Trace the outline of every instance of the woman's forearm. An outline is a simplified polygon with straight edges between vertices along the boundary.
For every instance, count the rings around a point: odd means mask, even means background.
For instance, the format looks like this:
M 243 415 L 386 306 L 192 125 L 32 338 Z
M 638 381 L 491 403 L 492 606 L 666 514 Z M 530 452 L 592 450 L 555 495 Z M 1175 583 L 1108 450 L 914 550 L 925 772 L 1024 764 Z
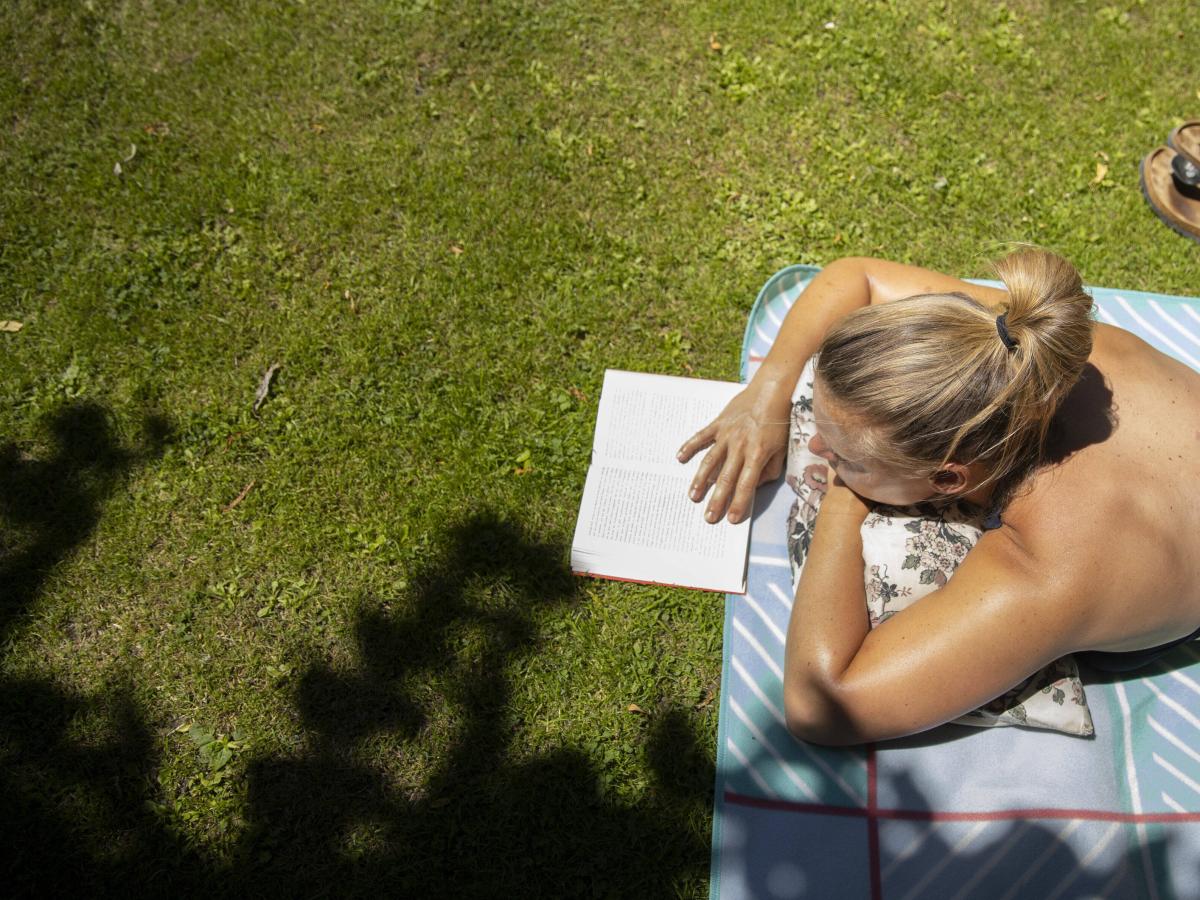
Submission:
M 753 380 L 768 388 L 775 387 L 791 394 L 808 359 L 815 353 L 829 328 L 844 316 L 870 303 L 870 283 L 867 277 L 865 260 L 858 258 L 846 258 L 837 260 L 824 268 L 807 287 L 785 317 L 778 335 Z
M 837 685 L 862 645 L 870 630 L 866 606 L 860 529 L 865 516 L 860 511 L 826 507 L 827 497 L 818 516 L 813 538 L 795 598 L 787 635 L 785 658 L 785 694 L 792 708 L 804 707 L 803 718 L 828 720 L 834 713 L 828 706 L 835 704 Z

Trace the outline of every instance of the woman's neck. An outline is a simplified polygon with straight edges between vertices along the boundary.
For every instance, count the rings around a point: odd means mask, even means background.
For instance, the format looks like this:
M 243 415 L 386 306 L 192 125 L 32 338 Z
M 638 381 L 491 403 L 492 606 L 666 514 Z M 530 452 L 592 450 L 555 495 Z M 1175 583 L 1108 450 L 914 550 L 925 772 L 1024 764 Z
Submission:
M 996 486 L 994 482 L 978 487 L 972 491 L 962 494 L 963 499 L 975 505 L 986 509 L 991 505 L 996 495 Z
M 998 483 L 990 477 L 992 473 L 986 467 L 979 463 L 971 463 L 968 467 L 968 485 L 973 484 L 975 487 L 962 493 L 961 498 L 973 504 L 985 509 L 989 508 L 997 498 L 998 490 Z

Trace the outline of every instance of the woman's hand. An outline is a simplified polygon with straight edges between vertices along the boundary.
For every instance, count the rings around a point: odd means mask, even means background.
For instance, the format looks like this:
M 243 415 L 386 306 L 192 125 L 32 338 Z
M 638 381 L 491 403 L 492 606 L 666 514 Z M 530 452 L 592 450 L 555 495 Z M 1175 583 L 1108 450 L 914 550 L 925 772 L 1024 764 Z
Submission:
M 710 486 L 714 487 L 706 515 L 707 522 L 716 523 L 727 513 L 730 523 L 742 522 L 752 507 L 754 491 L 762 484 L 777 479 L 785 467 L 792 387 L 777 382 L 750 385 L 731 400 L 717 418 L 686 441 L 676 457 L 685 464 L 699 451 L 712 447 L 699 465 L 688 493 L 694 502 L 702 501 Z
M 819 517 L 834 516 L 846 519 L 860 526 L 872 509 L 867 502 L 847 486 L 841 478 L 835 475 L 829 482 L 819 510 Z

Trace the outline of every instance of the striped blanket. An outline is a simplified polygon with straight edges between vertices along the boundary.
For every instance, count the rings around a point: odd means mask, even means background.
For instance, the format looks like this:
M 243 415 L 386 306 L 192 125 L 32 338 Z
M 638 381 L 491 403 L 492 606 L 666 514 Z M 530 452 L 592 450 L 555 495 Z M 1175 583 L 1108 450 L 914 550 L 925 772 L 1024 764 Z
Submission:
M 825 748 L 796 742 L 786 731 L 782 710 L 782 666 L 791 595 L 784 522 L 794 494 L 781 481 L 762 488 L 756 500 L 746 595 L 727 595 L 711 879 L 712 898 L 998 898 L 1200 898 L 1200 643 L 1184 645 L 1145 670 L 1106 681 L 1085 673 L 1085 686 L 1097 733 L 1093 740 L 1016 728 L 978 729 L 949 725 L 921 735 L 858 749 Z M 1133 331 L 1159 349 L 1200 370 L 1200 299 L 1090 287 L 1100 320 Z M 816 273 L 813 267 L 792 266 L 771 277 L 752 308 L 743 345 L 740 379 L 748 382 L 768 351 L 790 306 Z

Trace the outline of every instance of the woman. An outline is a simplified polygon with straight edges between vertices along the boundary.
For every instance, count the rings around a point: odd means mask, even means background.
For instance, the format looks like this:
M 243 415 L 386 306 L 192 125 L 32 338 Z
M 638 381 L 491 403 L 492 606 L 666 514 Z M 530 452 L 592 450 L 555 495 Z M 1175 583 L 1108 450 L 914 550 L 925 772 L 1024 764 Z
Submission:
M 995 266 L 1007 290 L 977 286 L 939 273 L 880 260 L 849 258 L 832 263 L 815 278 L 786 317 L 774 346 L 747 388 L 679 450 L 682 462 L 709 446 L 690 490 L 698 503 L 712 487 L 707 520 L 744 519 L 758 485 L 778 477 L 784 466 L 791 395 L 806 360 L 818 350 L 813 407 L 818 432 L 809 445 L 837 473 L 822 503 L 787 634 L 784 693 L 788 727 L 800 738 L 821 744 L 848 744 L 901 736 L 935 727 L 990 701 L 1050 662 L 1071 652 L 1097 667 L 1119 670 L 1140 666 L 1172 644 L 1200 635 L 1200 375 L 1125 331 L 1093 322 L 1077 271 L 1060 256 L 1023 249 Z M 865 606 L 860 529 L 871 500 L 901 505 L 931 499 L 968 501 L 991 513 L 986 531 L 945 586 L 871 630 Z

